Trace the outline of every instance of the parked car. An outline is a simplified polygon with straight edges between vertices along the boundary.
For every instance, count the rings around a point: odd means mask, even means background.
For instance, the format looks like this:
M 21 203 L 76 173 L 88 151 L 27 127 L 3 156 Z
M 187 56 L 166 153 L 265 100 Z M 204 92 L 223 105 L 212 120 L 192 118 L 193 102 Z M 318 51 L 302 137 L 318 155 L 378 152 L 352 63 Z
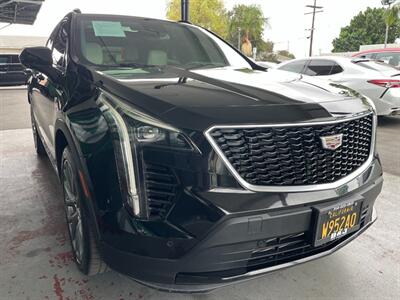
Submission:
M 400 48 L 386 48 L 384 49 L 378 49 L 368 50 L 357 53 L 353 55 L 353 57 L 364 58 L 383 61 L 384 62 L 389 64 L 399 69 L 400 69 Z
M 20 63 L 18 54 L 0 54 L 0 86 L 26 85 L 27 81 L 27 75 L 24 68 Z
M 382 186 L 382 171 L 375 147 L 376 117 L 372 102 L 349 89 L 322 83 L 311 78 L 280 71 L 267 72 L 207 29 L 186 23 L 125 16 L 85 14 L 71 12 L 59 23 L 52 33 L 45 47 L 25 48 L 20 57 L 23 64 L 33 70 L 28 92 L 36 150 L 39 155 L 47 154 L 62 183 L 67 221 L 75 262 L 84 275 L 100 273 L 108 266 L 146 285 L 169 291 L 200 292 L 260 276 L 269 272 L 325 256 L 344 246 L 365 231 L 376 219 L 374 204 Z
M 280 64 L 277 68 L 281 70 L 312 76 L 327 80 L 333 84 L 346 86 L 372 99 L 376 107 L 378 115 L 382 116 L 395 115 L 400 114 L 400 72 L 392 66 L 381 62 L 367 59 L 352 59 L 344 57 L 324 56 L 304 59 L 297 59 L 284 63 Z

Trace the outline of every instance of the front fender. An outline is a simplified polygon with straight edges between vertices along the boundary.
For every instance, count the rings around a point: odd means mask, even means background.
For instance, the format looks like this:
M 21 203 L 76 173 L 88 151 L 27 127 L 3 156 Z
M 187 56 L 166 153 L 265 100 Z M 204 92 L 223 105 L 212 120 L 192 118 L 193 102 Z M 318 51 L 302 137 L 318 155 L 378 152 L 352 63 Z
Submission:
M 99 226 L 99 215 L 96 203 L 95 190 L 89 171 L 87 167 L 86 160 L 84 153 L 82 150 L 82 143 L 74 137 L 75 135 L 67 124 L 66 120 L 58 118 L 55 125 L 55 130 L 56 134 L 55 139 L 55 148 L 57 167 L 57 171 L 60 179 L 60 170 L 62 153 L 67 144 L 74 160 L 77 164 L 77 168 L 79 173 L 79 177 L 78 179 L 81 185 L 83 201 L 86 209 L 90 216 L 97 239 L 101 238 Z

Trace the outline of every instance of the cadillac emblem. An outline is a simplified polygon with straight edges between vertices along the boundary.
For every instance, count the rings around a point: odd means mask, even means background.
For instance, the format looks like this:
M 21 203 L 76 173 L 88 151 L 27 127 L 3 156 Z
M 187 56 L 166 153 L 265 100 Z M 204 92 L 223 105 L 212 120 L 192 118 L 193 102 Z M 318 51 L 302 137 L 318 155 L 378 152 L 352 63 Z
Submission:
M 320 137 L 322 143 L 322 147 L 325 149 L 330 150 L 335 150 L 339 148 L 342 144 L 343 136 L 343 134 L 335 134 L 337 135 L 326 136 Z

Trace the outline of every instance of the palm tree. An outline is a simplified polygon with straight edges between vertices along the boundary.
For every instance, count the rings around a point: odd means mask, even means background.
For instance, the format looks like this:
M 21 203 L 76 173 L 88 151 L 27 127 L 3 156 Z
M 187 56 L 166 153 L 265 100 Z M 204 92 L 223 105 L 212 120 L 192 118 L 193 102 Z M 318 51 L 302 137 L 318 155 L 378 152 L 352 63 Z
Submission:
M 241 4 L 239 5 L 235 5 L 229 13 L 230 39 L 232 42 L 236 40 L 238 43 L 238 45 L 246 45 L 246 48 L 252 49 L 252 44 L 259 42 L 262 38 L 263 32 L 265 27 L 268 26 L 268 18 L 264 18 L 263 12 L 260 6 L 254 5 L 247 5 Z M 237 39 L 238 34 L 242 37 Z M 249 53 L 245 53 L 248 55 Z
M 390 27 L 391 27 L 396 24 L 396 23 L 399 19 L 400 11 L 400 3 L 398 3 L 392 6 L 389 4 L 388 8 L 385 13 L 384 16 L 386 26 L 385 41 L 385 48 L 386 48 L 388 40 L 389 31 Z

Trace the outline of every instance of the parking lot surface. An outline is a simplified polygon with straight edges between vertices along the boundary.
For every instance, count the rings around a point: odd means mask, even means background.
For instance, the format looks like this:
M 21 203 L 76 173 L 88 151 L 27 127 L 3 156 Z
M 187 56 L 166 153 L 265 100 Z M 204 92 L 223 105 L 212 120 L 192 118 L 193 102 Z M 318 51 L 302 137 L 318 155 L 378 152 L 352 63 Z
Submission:
M 269 274 L 258 279 L 218 290 L 206 295 L 189 295 L 164 293 L 143 286 L 113 271 L 90 278 L 80 274 L 72 261 L 72 257 L 65 224 L 60 186 L 48 160 L 35 155 L 29 118 L 29 107 L 26 100 L 26 89 L 0 89 L 0 299 L 55 299 L 60 300 L 87 299 L 290 299 L 312 298 L 317 299 L 397 299 L 400 291 L 400 118 L 387 118 L 379 120 L 378 137 L 378 146 L 385 170 L 383 190 L 377 201 L 378 221 L 359 238 L 331 256 L 299 266 Z

